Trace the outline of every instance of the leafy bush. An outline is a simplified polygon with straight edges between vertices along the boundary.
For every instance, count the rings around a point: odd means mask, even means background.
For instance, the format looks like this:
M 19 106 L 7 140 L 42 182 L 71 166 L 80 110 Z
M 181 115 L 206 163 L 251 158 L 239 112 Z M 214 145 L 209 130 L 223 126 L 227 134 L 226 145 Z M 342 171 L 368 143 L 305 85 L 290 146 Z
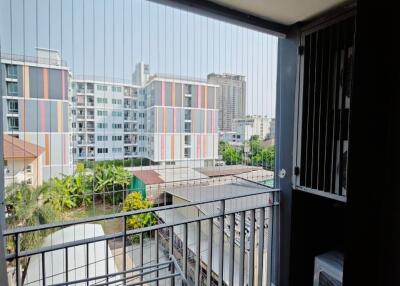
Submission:
M 156 214 L 152 212 L 147 212 L 139 214 L 128 217 L 126 221 L 126 225 L 127 229 L 134 229 L 151 226 L 157 224 Z M 126 212 L 130 211 L 147 209 L 153 207 L 150 201 L 146 199 L 142 198 L 141 194 L 138 192 L 131 192 L 126 198 L 124 202 L 122 211 Z M 135 235 L 133 238 L 133 242 L 137 242 L 139 238 L 139 235 Z

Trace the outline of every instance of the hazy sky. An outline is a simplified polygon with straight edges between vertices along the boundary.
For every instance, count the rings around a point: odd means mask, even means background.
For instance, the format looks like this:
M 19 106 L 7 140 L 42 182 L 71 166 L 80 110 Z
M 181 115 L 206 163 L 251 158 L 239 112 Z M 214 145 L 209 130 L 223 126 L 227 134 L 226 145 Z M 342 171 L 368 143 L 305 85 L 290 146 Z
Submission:
M 35 46 L 59 50 L 73 73 L 79 75 L 96 76 L 129 80 L 137 62 L 141 61 L 150 64 L 151 73 L 164 73 L 177 76 L 181 75 L 205 79 L 208 73 L 232 73 L 246 76 L 247 84 L 247 114 L 262 114 L 271 117 L 275 116 L 276 73 L 277 59 L 277 38 L 273 36 L 182 10 L 143 0 L 0 0 L 0 37 L 2 53 L 10 53 L 31 56 L 35 55 Z

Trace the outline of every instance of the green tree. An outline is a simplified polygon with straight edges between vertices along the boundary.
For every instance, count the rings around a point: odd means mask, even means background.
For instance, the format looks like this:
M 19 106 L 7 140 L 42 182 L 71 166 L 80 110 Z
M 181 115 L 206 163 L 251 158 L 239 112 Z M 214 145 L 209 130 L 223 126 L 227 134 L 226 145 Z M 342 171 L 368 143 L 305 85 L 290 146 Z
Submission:
M 96 165 L 94 172 L 94 189 L 96 193 L 105 193 L 109 192 L 109 194 L 105 194 L 107 199 L 110 200 L 112 204 L 116 204 L 122 201 L 123 197 L 123 193 L 131 181 L 132 175 L 126 170 L 123 167 L 119 166 L 110 165 L 106 166 L 102 165 Z
M 6 204 L 11 206 L 11 213 L 7 220 L 8 227 L 14 228 L 20 226 L 31 226 L 50 223 L 59 220 L 61 217 L 61 209 L 58 201 L 54 199 L 55 194 L 52 188 L 50 188 L 48 184 L 35 188 L 24 183 L 22 184 L 12 185 L 6 189 Z M 49 231 L 43 230 L 45 231 L 33 231 L 20 234 L 19 239 L 19 243 L 20 251 L 29 250 L 40 246 L 45 236 L 49 234 Z M 24 269 L 22 273 L 22 285 L 26 276 L 26 272 L 31 257 L 27 257 L 21 260 L 21 264 Z M 10 236 L 7 242 L 7 248 L 11 251 L 15 251 L 15 244 Z
M 242 161 L 241 154 L 232 146 L 228 144 L 227 143 L 222 153 L 222 158 L 225 162 L 227 165 L 231 165 L 240 164 Z

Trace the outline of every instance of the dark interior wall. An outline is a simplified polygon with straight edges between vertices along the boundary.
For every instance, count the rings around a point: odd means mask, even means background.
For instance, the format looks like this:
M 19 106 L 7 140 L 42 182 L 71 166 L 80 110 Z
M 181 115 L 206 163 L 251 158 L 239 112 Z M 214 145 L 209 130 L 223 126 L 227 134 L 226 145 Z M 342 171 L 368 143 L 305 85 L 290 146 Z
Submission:
M 398 8 L 395 8 L 395 2 L 385 2 L 359 1 L 357 9 L 357 25 L 354 88 L 350 126 L 349 179 L 348 212 L 346 235 L 346 247 L 344 273 L 344 285 L 400 285 L 400 187 L 399 182 L 400 116 L 400 56 Z
M 293 192 L 292 223 L 292 227 L 290 281 L 290 285 L 312 285 L 313 281 L 314 261 L 314 257 L 319 254 L 335 249 L 342 250 L 344 242 L 345 210 L 345 203 L 295 190 Z

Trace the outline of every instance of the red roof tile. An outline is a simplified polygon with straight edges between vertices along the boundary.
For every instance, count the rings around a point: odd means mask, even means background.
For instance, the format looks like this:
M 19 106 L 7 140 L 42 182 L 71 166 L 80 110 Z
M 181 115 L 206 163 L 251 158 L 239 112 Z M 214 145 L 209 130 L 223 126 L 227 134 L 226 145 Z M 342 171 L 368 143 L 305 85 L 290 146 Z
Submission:
M 7 134 L 3 134 L 3 139 L 4 159 L 8 159 L 29 158 L 37 158 L 40 154 L 44 152 L 44 148 L 39 146 L 11 136 Z

